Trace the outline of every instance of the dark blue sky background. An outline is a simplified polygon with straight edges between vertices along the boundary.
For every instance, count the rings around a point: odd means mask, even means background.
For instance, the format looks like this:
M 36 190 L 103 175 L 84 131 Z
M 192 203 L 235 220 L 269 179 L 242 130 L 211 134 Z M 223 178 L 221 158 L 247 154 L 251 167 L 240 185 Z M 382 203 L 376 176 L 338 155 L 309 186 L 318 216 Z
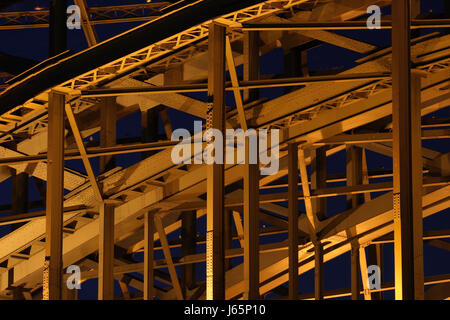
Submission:
M 28 29 L 19 30 L 0 31 L 0 51 L 22 57 L 40 61 L 48 59 L 48 29 Z M 335 69 L 346 69 L 356 65 L 355 61 L 364 55 L 330 45 L 325 44 L 309 50 L 308 59 L 310 73 L 323 72 Z M 350 287 L 350 254 L 345 254 L 325 264 L 325 290 Z M 424 244 L 425 264 L 425 275 L 441 274 L 450 272 L 450 253 Z M 361 31 L 338 31 L 340 34 L 372 44 L 381 48 L 390 46 L 391 38 L 391 30 L 365 30 Z M 283 53 L 280 48 L 261 57 L 261 74 L 280 74 L 284 73 Z M 117 131 L 119 138 L 140 136 L 140 114 L 136 113 L 118 122 Z M 95 26 L 101 41 L 141 24 L 139 23 L 97 25 Z M 450 229 L 449 209 L 424 220 L 424 230 Z M 68 49 L 78 52 L 88 47 L 82 30 L 68 30 Z M 392 159 L 372 152 L 368 151 L 368 169 L 372 170 L 392 168 Z M 327 159 L 327 174 L 345 173 L 345 152 L 340 152 Z M 384 281 L 393 281 L 393 245 L 387 244 L 384 248 Z M 190 117 L 173 110 L 168 110 L 174 129 L 180 127 L 191 129 L 195 118 Z M 97 279 L 83 283 L 83 288 L 79 293 L 79 299 L 96 299 Z M 345 210 L 345 197 L 328 198 L 328 215 L 332 216 Z M 300 292 L 314 292 L 314 269 L 300 277 Z M 445 0 L 422 1 L 422 12 L 443 13 Z M 11 204 L 11 178 L 0 184 L 0 205 Z M 9 7 L 8 11 L 32 10 L 32 4 L 48 9 L 48 1 L 43 0 L 29 1 Z M 94 0 L 88 0 L 89 6 L 117 5 L 139 3 L 139 0 Z M 140 153 L 117 156 L 117 165 L 128 167 L 141 159 Z M 445 153 L 450 151 L 449 140 L 440 140 L 436 142 L 427 141 L 424 146 Z M 274 98 L 283 94 L 283 89 L 260 90 L 260 95 L 270 98 Z M 34 183 L 30 182 L 29 200 L 33 201 L 41 199 Z M 66 165 L 84 173 L 84 169 L 81 161 L 67 161 Z M 450 118 L 449 107 L 434 114 L 427 116 L 427 118 L 435 117 Z M 204 280 L 204 264 L 197 264 L 199 280 Z M 234 106 L 234 100 L 231 94 L 227 94 L 227 105 Z M 201 219 L 198 227 L 200 233 L 204 229 L 205 219 Z M 0 227 L 0 232 L 3 236 L 9 231 L 9 227 Z M 176 239 L 180 233 L 172 233 L 168 239 Z M 390 15 L 390 8 L 384 8 L 383 15 Z M 98 160 L 93 160 L 94 167 L 98 174 Z M 137 262 L 142 259 L 141 254 L 136 254 L 135 258 Z M 206 96 L 199 94 L 194 97 L 204 100 Z M 299 201 L 299 208 L 304 212 L 303 202 Z M 178 257 L 181 253 L 178 249 L 172 252 Z M 393 298 L 392 293 L 386 293 L 385 298 Z M 120 289 L 117 284 L 116 296 L 120 294 Z M 157 259 L 163 258 L 161 253 L 157 252 Z M 422 35 L 436 30 L 422 31 Z M 197 250 L 204 250 L 204 246 L 199 246 Z M 284 240 L 279 235 L 275 240 Z M 243 260 L 235 258 L 236 263 Z M 98 141 L 98 134 L 93 138 Z M 332 186 L 344 185 L 337 183 Z M 165 285 L 157 283 L 162 287 Z

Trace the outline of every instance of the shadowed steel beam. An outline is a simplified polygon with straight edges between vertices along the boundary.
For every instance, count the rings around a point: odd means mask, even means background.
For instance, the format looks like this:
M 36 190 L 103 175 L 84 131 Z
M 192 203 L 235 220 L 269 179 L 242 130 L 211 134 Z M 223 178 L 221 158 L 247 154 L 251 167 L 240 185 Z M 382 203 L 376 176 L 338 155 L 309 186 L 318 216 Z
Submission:
M 259 48 L 260 44 L 259 37 L 259 32 L 244 32 L 244 53 L 243 76 L 244 81 L 256 80 L 260 80 L 260 61 Z M 244 104 L 246 104 L 259 98 L 258 90 L 250 90 L 248 89 L 243 91 Z
M 100 204 L 99 227 L 99 258 L 98 281 L 98 300 L 114 300 L 114 220 L 114 206 L 104 202 Z
M 114 97 L 105 97 L 100 105 L 100 123 L 101 127 L 100 134 L 100 147 L 113 147 L 116 143 L 116 128 L 117 106 L 116 102 Z M 115 158 L 112 156 L 104 156 L 100 158 L 100 175 L 114 168 L 115 166 Z
M 320 147 L 311 151 L 311 189 L 315 190 L 327 187 L 326 178 L 327 175 L 326 170 L 326 147 Z M 314 241 L 315 257 L 315 300 L 321 300 L 324 298 L 324 274 L 323 247 L 320 241 Z M 315 198 L 312 200 L 313 214 L 320 220 L 326 219 L 326 198 Z
M 144 275 L 144 285 L 143 290 L 144 300 L 153 300 L 155 295 L 154 282 L 154 235 L 155 231 L 154 220 L 154 215 L 152 212 L 146 211 L 144 215 Z
M 361 288 L 360 279 L 361 273 L 360 262 L 360 258 L 359 245 L 355 243 L 354 245 L 352 242 L 351 247 L 351 282 L 352 300 L 360 300 L 360 292 Z M 354 232 L 349 234 L 351 235 L 355 233 L 355 230 Z
M 224 228 L 224 166 L 222 160 L 222 164 L 215 163 L 207 165 L 207 238 L 206 253 L 207 257 L 206 270 L 206 296 L 207 300 L 225 300 L 225 271 L 224 267 L 225 261 Z M 209 56 L 208 65 L 209 69 L 208 80 L 208 96 L 209 106 L 207 122 L 207 129 L 214 129 L 218 130 L 223 134 L 225 130 L 225 27 L 212 22 L 209 28 L 209 47 L 208 52 Z M 225 158 L 225 151 L 222 143 L 222 150 L 214 150 L 215 154 L 220 154 Z
M 362 148 L 362 183 L 365 184 L 370 184 L 369 175 L 369 173 L 367 165 L 366 148 Z M 371 196 L 370 192 L 366 192 L 365 194 L 364 192 L 364 202 L 367 202 L 371 200 Z
M 63 209 L 63 184 L 64 160 L 63 156 L 64 152 L 64 114 L 65 96 L 51 91 L 49 94 L 48 115 L 48 139 L 47 170 L 46 225 L 46 236 L 45 240 L 46 248 L 46 254 L 44 263 L 43 278 L 43 300 L 60 300 L 62 297 L 62 275 L 63 271 L 62 256 Z
M 362 185 L 362 148 L 351 146 L 346 146 L 346 156 L 347 186 Z M 361 270 L 360 263 L 360 245 L 357 239 L 351 241 L 351 280 L 352 300 L 360 300 L 361 280 L 361 272 L 366 272 L 366 270 Z M 362 199 L 361 194 L 347 195 L 347 209 L 356 208 L 362 203 Z M 354 237 L 358 234 L 355 226 L 346 230 L 347 238 Z
M 289 49 L 285 50 L 284 55 L 284 72 L 286 76 L 293 77 L 300 77 L 304 76 L 305 77 L 309 76 L 307 57 L 307 49 L 300 46 L 289 48 Z M 284 88 L 284 94 L 286 94 L 295 90 L 299 89 L 299 87 L 288 87 Z
M 165 109 L 160 111 L 160 116 L 163 123 L 164 130 L 168 139 L 172 136 L 172 127 L 168 112 L 167 113 L 167 109 Z
M 67 27 L 66 23 L 67 17 L 66 13 L 67 7 L 67 0 L 50 0 L 49 33 L 49 53 L 50 57 L 55 56 L 67 50 Z
M 323 247 L 320 241 L 318 241 L 314 244 L 315 262 L 315 280 L 314 282 L 315 286 L 314 297 L 315 295 L 315 300 L 323 300 L 324 298 L 324 270 L 323 251 Z
M 151 142 L 149 143 L 151 144 L 158 140 L 159 114 L 157 108 L 153 108 L 148 110 L 141 110 L 141 117 L 142 137 L 142 141 L 145 143 Z M 155 153 L 154 152 L 144 151 L 141 155 L 142 159 L 146 158 Z
M 372 245 L 367 247 L 367 256 L 366 253 L 366 249 L 363 247 L 360 248 L 360 262 L 361 274 L 362 282 L 364 290 L 364 296 L 365 300 L 382 300 L 382 293 L 371 293 L 369 288 L 367 266 L 370 265 L 377 265 L 381 271 L 381 266 L 378 262 L 377 256 L 374 251 L 379 248 Z M 362 148 L 362 184 L 369 184 L 369 174 L 367 165 L 366 150 L 365 148 Z M 369 191 L 364 194 L 364 203 L 371 201 L 371 195 Z
M 232 218 L 233 211 L 229 209 L 226 209 L 224 218 L 224 222 L 225 244 L 225 251 L 232 249 L 233 245 L 233 216 Z M 232 259 L 226 259 L 225 262 L 225 269 L 226 271 L 231 270 L 233 266 Z
M 298 146 L 295 142 L 288 145 L 288 173 L 289 171 L 288 180 L 288 219 L 289 263 L 289 299 L 296 300 L 298 296 L 298 269 L 299 265 L 298 260 L 298 179 Z
M 258 163 L 254 164 L 250 164 L 251 152 L 256 153 L 252 156 L 257 156 L 257 146 L 255 151 L 250 146 L 250 137 L 246 136 L 246 152 L 244 168 L 244 255 L 244 299 L 249 300 L 256 300 L 260 298 L 259 291 L 259 204 L 259 167 Z
M 225 209 L 225 219 L 224 223 L 225 233 L 225 252 L 233 248 L 233 211 L 229 209 Z M 231 259 L 226 259 L 225 262 L 225 271 L 227 271 L 233 268 L 233 260 Z
M 259 176 L 258 151 L 257 134 L 255 131 L 254 135 L 245 135 L 245 142 L 244 185 L 244 259 L 244 290 L 243 297 L 247 300 L 255 300 L 260 299 L 259 288 L 259 259 Z M 259 59 L 258 34 L 244 36 L 244 75 L 244 79 L 251 80 L 257 80 L 259 77 Z M 228 66 L 234 88 L 239 86 L 232 54 L 231 45 L 227 36 L 227 52 Z M 234 93 L 242 130 L 248 129 L 245 117 L 244 108 L 240 90 L 236 89 Z M 257 98 L 257 90 L 250 90 L 247 102 L 252 98 Z
M 326 162 L 327 158 L 326 153 L 326 147 L 319 147 L 311 151 L 311 181 L 310 185 L 312 191 L 320 189 L 325 189 L 327 186 L 327 181 Z M 312 200 L 313 214 L 317 216 L 319 220 L 323 220 L 327 218 L 326 209 L 326 199 L 319 199 L 321 198 Z
M 196 254 L 196 240 L 197 220 L 196 211 L 189 211 L 181 213 L 182 225 L 181 237 L 182 245 L 182 256 L 186 256 Z M 189 290 L 192 290 L 196 285 L 196 268 L 195 264 L 187 264 L 183 266 L 181 278 L 182 278 L 183 295 L 186 297 Z
M 411 20 L 418 18 L 421 12 L 421 0 L 412 0 L 410 1 L 411 11 Z M 411 38 L 416 38 L 420 37 L 420 31 L 419 29 L 415 29 L 411 31 Z
M 415 75 L 411 75 L 410 22 L 411 9 L 409 0 L 399 0 L 392 3 L 393 18 L 392 42 L 393 82 L 393 196 L 395 276 L 395 299 L 400 300 L 424 299 L 424 291 L 422 205 L 422 152 L 420 136 L 420 125 L 421 121 L 420 110 L 421 97 L 420 90 L 420 79 Z
M 352 145 L 346 147 L 346 162 L 347 186 L 351 187 L 363 184 L 363 165 L 362 161 L 363 159 L 362 150 L 360 147 L 350 146 Z M 347 197 L 347 209 L 354 208 L 361 204 L 363 200 L 360 194 L 355 194 Z
M 378 292 L 367 294 L 367 265 L 375 265 L 379 267 L 381 272 L 380 278 L 382 279 L 383 274 L 382 265 L 382 248 L 380 243 L 375 245 L 369 245 L 367 248 L 366 263 L 366 267 L 361 266 L 364 264 L 362 254 L 366 254 L 365 253 L 364 248 L 360 249 L 364 252 L 360 252 L 361 269 L 363 282 L 365 299 L 368 300 L 382 300 L 383 296 L 382 292 Z M 366 149 L 362 147 L 362 184 L 369 184 L 369 173 L 367 165 Z M 364 203 L 371 201 L 371 195 L 369 191 L 364 194 Z

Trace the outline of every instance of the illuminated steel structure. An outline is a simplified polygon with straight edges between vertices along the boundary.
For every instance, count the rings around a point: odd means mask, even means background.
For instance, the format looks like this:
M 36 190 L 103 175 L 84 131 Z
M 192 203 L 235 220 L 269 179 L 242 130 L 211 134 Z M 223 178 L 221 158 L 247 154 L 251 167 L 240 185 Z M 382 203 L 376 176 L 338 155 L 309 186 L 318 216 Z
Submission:
M 365 29 L 365 21 L 359 19 L 370 5 L 390 6 L 391 0 L 320 1 L 312 0 L 209 0 L 149 3 L 115 7 L 89 8 L 84 0 L 74 0 L 81 10 L 83 30 L 90 48 L 74 55 L 63 53 L 20 75 L 3 75 L 8 79 L 0 96 L 0 178 L 3 182 L 13 174 L 13 204 L 3 210 L 14 214 L 0 218 L 0 225 L 22 225 L 0 240 L 0 296 L 4 299 L 75 299 L 75 291 L 67 290 L 65 268 L 75 263 L 81 267 L 81 280 L 99 278 L 99 299 L 114 299 L 114 279 L 119 280 L 123 299 L 261 299 L 273 292 L 290 299 L 319 299 L 348 296 L 354 299 L 380 299 L 382 291 L 395 290 L 396 299 L 441 299 L 450 298 L 450 274 L 423 277 L 423 242 L 449 251 L 450 230 L 423 231 L 422 219 L 450 208 L 450 156 L 421 146 L 422 139 L 449 139 L 448 119 L 425 120 L 421 117 L 450 106 L 450 34 L 436 32 L 411 39 L 411 28 L 449 28 L 450 20 L 419 17 L 420 0 L 392 0 L 392 20 L 382 22 L 383 28 L 392 28 L 393 47 L 384 49 L 331 32 L 337 29 Z M 279 173 L 259 177 L 258 165 L 175 165 L 171 160 L 172 141 L 158 139 L 158 116 L 163 120 L 165 133 L 170 138 L 172 130 L 167 107 L 207 120 L 206 128 L 280 129 Z M 312 45 L 327 43 L 366 55 L 354 67 L 337 74 L 310 77 L 305 53 Z M 323 278 L 325 263 L 350 251 L 351 260 L 351 289 L 324 291 Z M 394 242 L 395 283 L 382 283 L 380 290 L 368 288 L 367 265 L 382 265 L 382 244 Z M 49 27 L 49 13 L 43 10 L 24 13 L 0 13 L 0 29 Z M 261 79 L 259 56 L 282 46 L 287 67 L 284 78 Z M 116 121 L 136 112 L 142 112 L 143 132 L 140 141 L 117 143 Z M 17 205 L 25 201 L 19 190 L 31 176 L 38 182 L 46 210 L 27 213 Z M 134 21 L 149 22 L 99 44 L 94 26 L 100 23 L 121 23 Z M 365 151 L 369 150 L 393 158 L 393 170 L 368 171 Z M 327 176 L 326 158 L 345 149 L 347 174 Z M 326 198 L 346 195 L 348 210 L 331 217 L 327 215 Z M 315 269 L 315 292 L 299 295 L 298 276 Z M 125 169 L 115 165 L 114 155 L 141 152 L 143 160 Z M 285 94 L 272 100 L 258 96 L 257 88 L 285 87 Z M 64 167 L 64 159 L 82 159 L 86 175 Z M 287 233 L 287 241 L 260 244 L 260 237 Z M 198 281 L 194 264 L 206 262 L 206 282 Z M 225 106 L 225 91 L 234 91 L 236 110 Z M 82 140 L 100 131 L 100 146 L 91 146 Z M 208 92 L 208 102 L 186 96 L 185 92 Z M 197 221 L 206 215 L 206 235 L 196 233 Z M 100 175 L 96 176 L 89 159 L 100 156 Z M 181 229 L 180 241 L 168 241 L 168 234 Z M 134 262 L 129 255 L 144 251 L 144 262 Z M 155 261 L 153 251 L 162 249 L 165 259 Z M 243 257 L 243 264 L 232 265 L 232 257 Z M 243 79 L 239 79 L 235 68 L 243 64 Z M 181 247 L 181 256 L 174 256 L 171 248 Z M 127 288 L 136 287 L 141 293 L 132 296 Z M 169 285 L 169 289 L 156 287 L 155 280 Z M 331 182 L 346 182 L 346 186 L 330 187 Z M 286 192 L 259 192 L 282 187 Z M 304 202 L 305 212 L 299 212 L 298 199 Z M 282 284 L 289 281 L 289 291 L 284 293 Z M 134 272 L 143 273 L 143 280 L 132 276 Z M 393 178 L 386 182 L 372 182 L 380 178 Z M 382 196 L 372 197 L 375 192 L 385 192 Z M 231 245 L 238 238 L 241 247 Z

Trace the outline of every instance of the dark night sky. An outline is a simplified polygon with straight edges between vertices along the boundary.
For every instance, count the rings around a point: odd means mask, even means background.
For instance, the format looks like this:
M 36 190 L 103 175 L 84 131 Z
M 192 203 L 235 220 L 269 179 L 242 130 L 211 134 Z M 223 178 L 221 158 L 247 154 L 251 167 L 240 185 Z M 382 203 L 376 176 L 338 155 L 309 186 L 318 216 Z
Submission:
M 40 61 L 48 58 L 48 29 L 27 29 L 21 30 L 0 31 L 1 38 L 0 52 Z M 364 55 L 326 44 L 308 51 L 308 61 L 311 74 L 334 69 L 346 69 L 356 65 L 355 61 Z M 350 287 L 350 257 L 349 252 L 325 264 L 325 290 Z M 450 272 L 450 253 L 424 244 L 425 263 L 425 275 L 441 274 Z M 362 31 L 339 31 L 339 33 L 380 47 L 390 46 L 391 38 L 390 30 L 364 30 Z M 283 74 L 283 50 L 276 50 L 261 57 L 261 74 Z M 118 122 L 118 138 L 140 136 L 140 114 L 136 113 Z M 112 24 L 95 26 L 101 41 L 140 24 L 138 23 Z M 449 209 L 424 220 L 424 230 L 450 229 Z M 368 151 L 368 170 L 392 168 L 392 159 L 387 157 Z M 68 30 L 68 50 L 80 51 L 87 47 L 83 32 L 79 30 Z M 345 152 L 340 152 L 327 159 L 327 168 L 328 174 L 345 172 Z M 385 267 L 383 276 L 385 281 L 393 281 L 393 245 L 385 245 L 384 255 Z M 187 117 L 173 110 L 168 111 L 175 129 L 180 127 L 192 129 L 194 117 Z M 79 295 L 80 299 L 96 299 L 97 279 L 84 283 Z M 8 11 L 32 10 L 32 4 L 48 9 L 48 1 L 40 0 L 31 0 L 9 7 Z M 300 277 L 300 292 L 314 292 L 314 271 L 312 270 Z M 334 215 L 345 210 L 345 197 L 328 198 L 329 216 Z M 445 0 L 422 1 L 422 12 L 443 13 Z M 0 205 L 10 204 L 11 200 L 11 178 L 0 184 Z M 137 3 L 139 0 L 88 0 L 89 6 L 106 6 Z M 118 155 L 117 164 L 126 168 L 140 160 L 140 154 Z M 424 146 L 445 153 L 450 152 L 449 140 L 439 140 L 435 142 L 427 141 Z M 282 89 L 260 90 L 259 95 L 274 98 L 284 93 Z M 33 201 L 41 199 L 34 184 L 30 181 L 29 200 Z M 447 108 L 426 117 L 434 117 L 450 118 L 450 110 Z M 84 173 L 81 161 L 67 161 L 67 165 Z M 199 279 L 204 280 L 204 264 L 197 264 Z M 227 105 L 234 106 L 233 95 L 227 95 Z M 9 231 L 9 227 L 0 227 L 0 232 L 2 236 Z M 199 231 L 204 229 L 205 219 L 200 219 Z M 93 165 L 98 174 L 98 160 L 93 160 Z M 170 234 L 169 240 L 178 237 L 179 233 Z M 383 14 L 388 15 L 391 8 L 384 8 Z M 173 255 L 181 255 L 180 250 L 174 250 Z M 299 207 L 304 213 L 304 206 L 301 200 Z M 386 293 L 386 298 L 393 298 L 392 293 Z M 193 95 L 197 98 L 204 99 L 204 95 Z M 116 296 L 121 293 L 117 284 Z M 141 256 L 136 254 L 135 259 L 140 260 Z M 156 259 L 163 258 L 158 252 Z M 426 30 L 422 34 L 437 30 Z M 204 250 L 204 246 L 200 246 L 199 250 Z M 98 134 L 93 138 L 98 140 Z M 277 237 L 278 241 L 284 239 Z

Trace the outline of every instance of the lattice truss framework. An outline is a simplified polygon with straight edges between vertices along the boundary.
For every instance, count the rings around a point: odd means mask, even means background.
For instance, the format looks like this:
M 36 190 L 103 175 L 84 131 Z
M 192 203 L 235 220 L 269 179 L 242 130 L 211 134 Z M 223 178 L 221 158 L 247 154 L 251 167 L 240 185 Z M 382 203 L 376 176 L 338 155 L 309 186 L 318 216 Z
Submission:
M 147 21 L 155 18 L 160 15 L 160 10 L 172 4 L 169 2 L 156 2 L 154 3 L 147 3 L 132 5 L 97 7 L 91 7 L 88 11 L 90 18 L 93 24 L 100 24 L 124 22 L 143 21 Z M 33 28 L 45 28 L 49 26 L 49 10 L 33 10 L 35 11 L 17 12 L 0 12 L 0 30 L 7 30 Z
M 116 213 L 116 245 L 123 248 L 127 254 L 142 251 L 142 210 L 160 210 L 166 234 L 181 228 L 180 210 L 197 210 L 197 219 L 206 214 L 201 196 L 205 193 L 206 179 L 204 169 L 196 166 L 174 166 L 170 160 L 170 149 L 166 149 L 126 169 L 116 168 L 96 179 L 102 184 L 104 196 L 117 202 Z M 324 99 L 319 94 L 322 84 L 308 84 L 272 101 L 263 100 L 253 109 L 246 110 L 246 118 L 260 127 L 281 128 L 284 142 L 292 138 L 311 148 L 335 137 L 342 137 L 344 133 L 388 116 L 391 112 L 389 93 L 392 89 L 392 81 L 383 79 L 378 81 L 361 81 L 352 86 L 336 84 L 338 94 Z M 206 59 L 209 20 L 199 25 L 72 79 L 54 88 L 75 97 L 71 102 L 75 115 L 84 120 L 97 112 L 101 99 L 76 97 L 82 89 L 93 89 L 105 83 L 112 87 L 126 86 L 130 83 L 146 86 L 160 83 L 159 76 L 174 66 L 188 66 Z M 86 176 L 72 170 L 64 169 L 64 187 L 71 192 L 65 196 L 64 207 L 70 209 L 64 216 L 64 252 L 65 264 L 79 262 L 82 267 L 84 280 L 97 277 L 97 264 L 86 256 L 97 251 L 98 223 L 93 187 Z M 319 228 L 326 262 L 350 250 L 352 240 L 356 239 L 362 248 L 383 241 L 389 242 L 392 231 L 392 192 L 360 205 L 352 214 L 320 221 Z M 10 298 L 11 288 L 24 288 L 31 294 L 38 293 L 42 285 L 42 265 L 45 249 L 45 220 L 38 215 L 12 234 L 0 239 L 0 292 L 4 298 Z M 48 90 L 0 117 L 0 131 L 5 132 L 0 138 L 0 158 L 8 158 L 45 152 L 48 96 Z M 422 90 L 422 99 L 426 102 L 422 115 L 447 107 L 449 99 L 450 60 L 448 56 L 449 35 L 436 37 L 426 37 L 413 46 L 416 68 L 427 75 Z M 232 27 L 243 22 L 263 21 L 274 16 L 296 17 L 304 15 L 306 11 L 319 11 L 332 5 L 322 1 L 294 0 L 275 0 L 262 3 L 222 17 L 215 21 Z M 449 180 L 443 177 L 444 167 L 448 167 L 448 157 L 433 150 L 423 149 L 425 172 L 432 172 L 440 177 L 426 177 L 424 182 L 427 187 L 423 197 L 425 218 L 449 207 Z M 286 242 L 261 246 L 262 262 L 260 275 L 262 295 L 268 293 L 287 281 L 287 270 Z M 114 18 L 117 10 L 119 18 L 147 17 L 166 5 L 161 3 L 160 7 L 96 8 L 89 9 L 95 22 Z M 141 290 L 143 285 L 138 279 L 121 276 L 134 272 L 142 272 L 143 264 L 127 263 L 117 260 L 115 269 L 121 281 Z M 353 73 L 365 70 L 383 72 L 390 67 L 390 53 L 361 62 L 358 66 L 343 73 Z M 240 297 L 243 289 L 242 266 L 237 266 L 226 272 L 230 280 L 226 288 L 227 299 Z M 4 25 L 30 24 L 45 24 L 49 13 L 35 12 L 21 17 L 32 21 L 19 20 L 14 14 L 0 13 Z M 299 246 L 300 274 L 314 268 L 314 246 L 311 241 Z M 329 19 L 358 17 L 368 1 L 355 0 L 355 8 L 337 7 Z M 260 187 L 266 188 L 287 174 L 287 152 L 281 147 L 279 174 L 261 178 Z M 18 172 L 25 171 L 39 179 L 46 180 L 46 162 L 40 162 L 36 165 L 16 164 L 9 166 Z M 261 209 L 283 216 L 287 216 L 287 209 L 279 205 L 269 196 L 262 196 Z M 261 218 L 274 226 L 261 232 L 271 234 L 283 231 L 286 221 L 265 213 Z M 174 286 L 168 290 L 157 289 L 157 297 L 164 299 L 177 297 L 174 280 L 157 273 L 156 278 Z M 362 146 L 369 150 L 392 156 L 392 144 L 383 140 Z M 369 183 L 367 175 L 367 184 L 356 193 L 366 193 L 392 190 L 392 186 L 385 183 Z M 270 113 L 280 104 L 291 101 L 298 101 L 308 95 L 315 102 L 300 108 L 296 105 Z M 230 184 L 243 178 L 240 166 L 228 166 L 226 170 L 226 180 Z M 124 107 L 123 116 L 136 111 L 133 97 L 121 97 L 116 101 Z M 228 204 L 241 204 L 242 190 L 238 189 L 227 195 Z M 239 28 L 232 28 L 229 34 L 232 44 L 241 43 L 243 35 Z M 150 96 L 142 97 L 147 109 L 160 104 L 160 99 Z M 99 131 L 98 125 L 90 124 L 80 129 L 85 137 Z M 327 157 L 346 148 L 345 144 L 335 142 L 327 151 Z M 349 194 L 342 188 L 315 190 L 330 195 Z M 428 279 L 428 283 L 449 282 L 450 277 L 445 275 Z M 306 233 L 306 215 L 302 214 L 299 220 L 299 231 Z M 157 269 L 168 267 L 170 261 L 166 258 L 155 262 Z M 14 142 L 18 136 L 20 140 L 17 150 L 8 149 L 6 142 Z M 203 253 L 189 256 L 190 261 L 201 262 L 205 260 Z M 308 166 L 314 157 L 309 148 L 305 150 L 305 161 Z M 229 122 L 236 127 L 239 123 L 236 114 L 230 111 Z M 207 79 L 207 70 L 201 70 L 194 80 Z M 178 101 L 206 106 L 205 103 L 186 98 Z M 198 288 L 187 295 L 202 297 L 202 290 Z M 183 259 L 173 258 L 174 265 L 184 265 Z M 373 174 L 370 178 L 385 177 L 390 173 Z M 353 226 L 357 232 L 351 238 L 347 232 Z M 112 79 L 120 78 L 120 74 L 128 74 L 124 79 L 107 83 Z M 335 177 L 333 181 L 345 181 L 345 177 Z M 29 152 L 30 144 L 40 145 Z M 242 255 L 242 249 L 236 249 L 235 254 Z M 334 121 L 340 121 L 341 126 L 337 128 Z M 329 296 L 339 296 L 347 293 L 337 293 Z M 169 55 L 163 61 L 157 59 Z M 237 52 L 235 60 L 240 61 Z M 171 97 L 181 97 L 171 93 Z

